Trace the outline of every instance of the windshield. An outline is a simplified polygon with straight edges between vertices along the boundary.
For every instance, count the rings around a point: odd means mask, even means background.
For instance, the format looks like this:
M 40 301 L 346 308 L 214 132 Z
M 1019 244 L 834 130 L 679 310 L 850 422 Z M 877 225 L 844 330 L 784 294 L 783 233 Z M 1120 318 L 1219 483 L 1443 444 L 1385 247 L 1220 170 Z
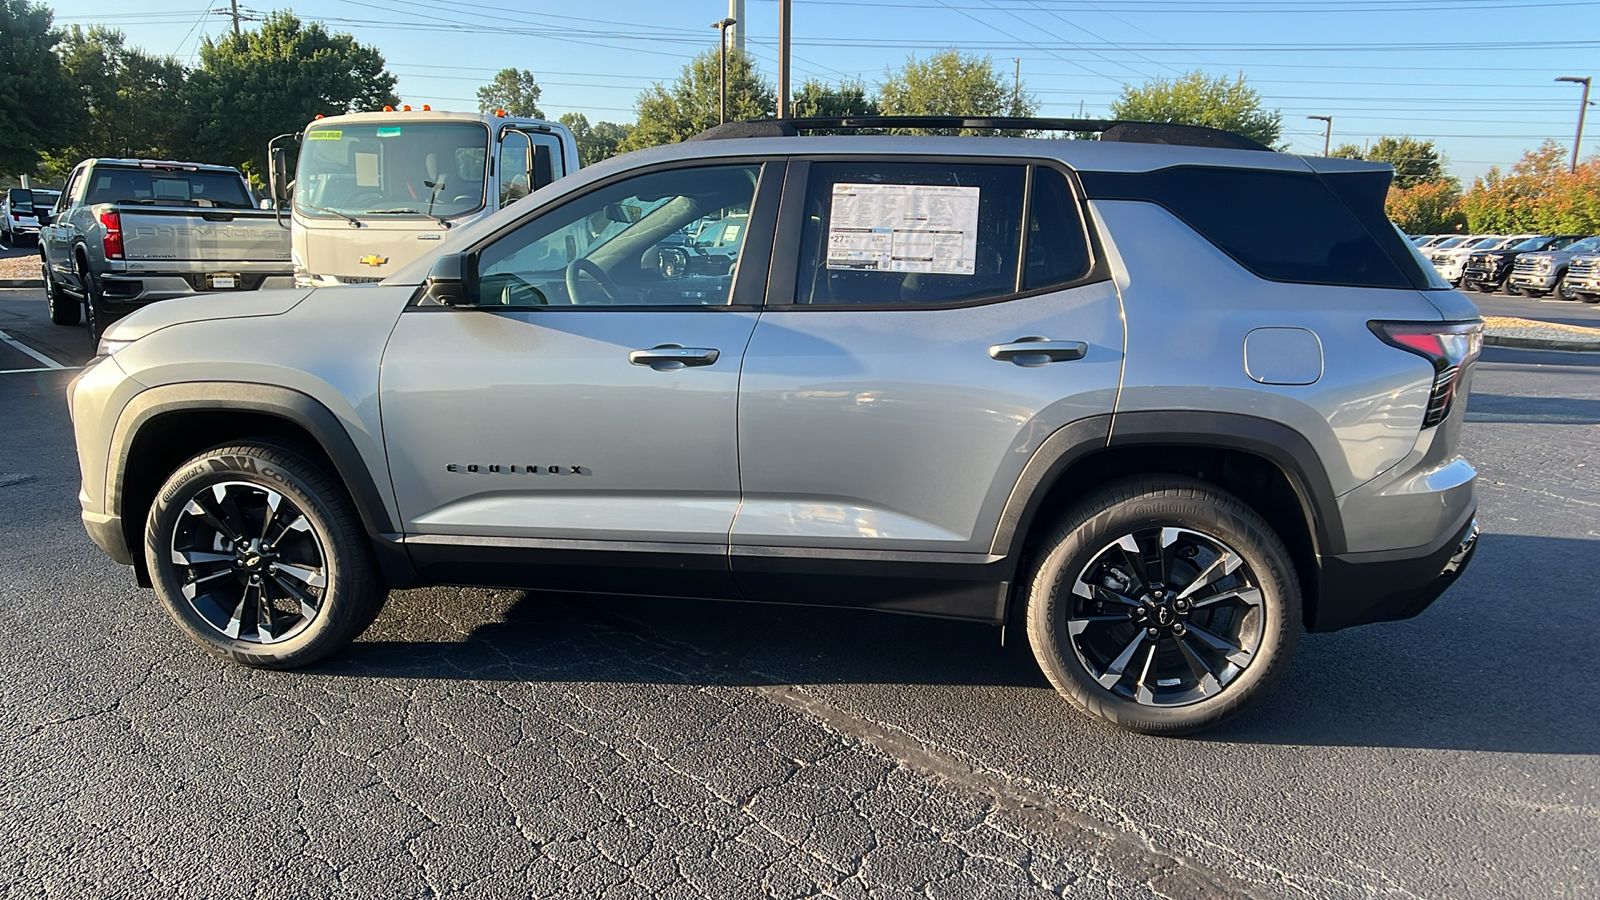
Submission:
M 326 218 L 338 213 L 357 216 L 368 215 L 455 217 L 483 208 L 489 132 L 485 125 L 470 122 L 416 123 L 401 120 L 393 124 L 374 122 L 334 124 L 307 128 L 298 164 L 294 201 L 300 214 Z
M 36 190 L 32 192 L 32 200 L 35 207 L 48 209 L 53 207 L 56 203 L 60 195 L 58 191 L 40 190 Z
M 1570 245 L 1565 250 L 1577 254 L 1592 252 L 1600 248 L 1600 236 L 1594 236 Z
M 1475 241 L 1468 245 L 1465 249 L 1495 249 L 1507 239 L 1499 237 L 1489 237 Z
M 1468 239 L 1458 236 L 1449 238 L 1435 245 L 1431 248 L 1436 250 L 1443 249 L 1448 249 L 1456 246 Z
M 249 209 L 255 208 L 241 176 L 230 171 L 187 171 L 174 169 L 109 167 L 101 165 L 94 168 L 91 183 L 85 201 L 88 205 L 108 203 L 162 206 Z
M 1540 236 L 1525 240 L 1508 249 L 1519 252 L 1536 251 L 1540 250 L 1550 239 L 1546 237 Z

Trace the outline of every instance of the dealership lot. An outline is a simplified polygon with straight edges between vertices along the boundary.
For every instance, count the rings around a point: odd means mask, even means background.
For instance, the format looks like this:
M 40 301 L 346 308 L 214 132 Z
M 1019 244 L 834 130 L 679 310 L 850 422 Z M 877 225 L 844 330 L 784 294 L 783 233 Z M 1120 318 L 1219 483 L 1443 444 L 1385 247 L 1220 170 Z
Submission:
M 217 663 L 188 644 L 145 592 L 89 543 L 77 519 L 76 460 L 61 390 L 72 373 L 48 365 L 78 366 L 90 353 L 86 331 L 50 326 L 39 290 L 0 290 L 0 399 L 0 779 L 0 894 L 31 895 L 460 896 L 1069 896 L 1580 897 L 1600 892 L 1600 688 L 1591 677 L 1600 543 L 1600 355 L 1488 349 L 1476 373 L 1465 446 L 1480 474 L 1485 534 L 1474 566 L 1420 619 L 1307 638 L 1275 694 L 1249 713 L 1194 741 L 1115 733 L 1071 712 L 1023 653 L 985 626 L 838 611 L 459 589 L 401 591 L 353 652 L 305 672 L 263 673 Z M 1535 315 L 1558 307 L 1510 297 L 1482 303 L 1487 314 Z M 1551 318 L 1600 326 L 1597 308 L 1565 302 Z

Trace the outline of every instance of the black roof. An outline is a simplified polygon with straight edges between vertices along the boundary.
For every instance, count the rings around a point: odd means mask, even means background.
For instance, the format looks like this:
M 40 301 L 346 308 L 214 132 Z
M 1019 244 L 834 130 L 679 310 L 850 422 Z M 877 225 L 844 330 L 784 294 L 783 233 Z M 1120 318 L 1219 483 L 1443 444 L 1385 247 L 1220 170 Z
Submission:
M 1232 132 L 1196 125 L 1118 120 L 1020 117 L 924 116 L 869 116 L 862 115 L 748 120 L 718 125 L 688 140 L 700 140 L 792 136 L 811 131 L 828 131 L 909 128 L 982 129 L 1016 131 L 1047 131 L 1098 132 L 1100 141 L 1145 143 L 1255 150 L 1272 152 L 1270 148 L 1248 137 Z

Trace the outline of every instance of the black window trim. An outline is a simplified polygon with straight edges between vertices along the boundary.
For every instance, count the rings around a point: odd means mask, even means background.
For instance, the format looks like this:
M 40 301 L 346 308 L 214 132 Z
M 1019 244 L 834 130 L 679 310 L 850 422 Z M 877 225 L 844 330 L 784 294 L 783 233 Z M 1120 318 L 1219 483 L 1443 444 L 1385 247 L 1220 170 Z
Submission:
M 1345 197 L 1323 181 L 1324 173 L 1286 168 L 1241 166 L 1221 166 L 1183 163 L 1137 172 L 1086 170 L 1083 185 L 1090 201 L 1126 201 L 1151 203 L 1163 209 L 1237 265 L 1248 275 L 1271 283 L 1365 290 L 1439 290 L 1425 285 L 1419 286 L 1380 239 L 1372 233 L 1366 222 L 1346 201 Z M 1246 171 L 1307 176 L 1320 183 L 1332 200 L 1347 210 L 1358 227 L 1370 237 L 1379 253 L 1393 265 L 1396 271 L 1408 284 L 1401 285 L 1351 284 L 1276 278 L 1262 274 L 1217 242 L 1151 191 L 1139 185 L 1143 177 L 1177 169 L 1200 169 L 1222 171 Z
M 752 256 L 770 261 L 773 254 L 773 236 L 780 196 L 786 180 L 787 159 L 781 155 L 762 154 L 678 160 L 629 169 L 587 185 L 578 192 L 563 195 L 530 211 L 495 230 L 459 253 L 474 266 L 483 250 L 531 222 L 568 204 L 632 178 L 678 169 L 749 165 L 761 166 L 752 202 L 751 218 L 740 254 L 741 260 L 732 289 L 732 296 L 757 296 L 764 293 L 764 272 L 762 268 L 742 265 L 745 259 Z M 555 314 L 602 311 L 635 312 L 758 312 L 764 309 L 761 302 L 737 304 L 560 304 L 512 307 L 426 305 L 427 293 L 425 287 L 420 287 L 403 312 L 476 312 L 507 314 L 530 312 Z M 476 273 L 463 273 L 473 281 L 475 290 Z
M 1111 274 L 1088 203 L 1087 196 L 1075 170 L 1058 160 L 1044 157 L 911 153 L 850 153 L 820 154 L 793 155 L 785 183 L 766 294 L 767 312 L 840 311 L 913 311 L 979 307 L 1064 291 L 1111 280 Z M 804 208 L 812 163 L 873 163 L 1007 165 L 1025 168 L 1018 268 L 1013 292 L 1001 295 L 946 302 L 910 303 L 905 302 L 828 304 L 797 304 L 800 246 L 804 225 Z M 1078 203 L 1080 223 L 1091 263 L 1085 275 L 1076 280 L 1020 291 L 1028 243 L 1027 219 L 1030 209 L 1034 169 L 1045 166 L 1063 174 Z

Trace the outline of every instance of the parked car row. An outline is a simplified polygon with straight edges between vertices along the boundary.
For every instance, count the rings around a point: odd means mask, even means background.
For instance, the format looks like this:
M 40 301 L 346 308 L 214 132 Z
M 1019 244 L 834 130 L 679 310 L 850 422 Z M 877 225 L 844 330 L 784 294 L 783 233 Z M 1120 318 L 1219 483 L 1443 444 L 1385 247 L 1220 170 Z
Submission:
M 1411 238 L 1421 254 L 1431 262 L 1442 278 L 1459 287 L 1489 294 L 1501 290 L 1508 294 L 1538 298 L 1550 294 L 1560 299 L 1600 303 L 1600 237 L 1578 234 L 1556 235 L 1521 234 L 1517 235 L 1422 235 Z

